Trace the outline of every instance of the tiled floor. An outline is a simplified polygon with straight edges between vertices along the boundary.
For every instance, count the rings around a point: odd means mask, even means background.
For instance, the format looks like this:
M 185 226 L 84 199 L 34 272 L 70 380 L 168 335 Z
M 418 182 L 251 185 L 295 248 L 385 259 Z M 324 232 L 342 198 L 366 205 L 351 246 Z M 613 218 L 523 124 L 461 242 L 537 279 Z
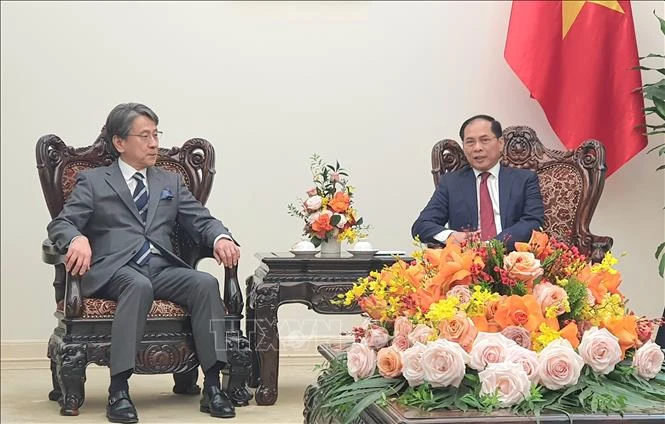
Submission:
M 216 419 L 198 411 L 200 396 L 175 395 L 171 391 L 173 383 L 170 375 L 133 375 L 130 380 L 130 394 L 137 408 L 140 423 L 198 423 L 202 422 L 215 423 L 302 423 L 303 395 L 305 388 L 317 378 L 314 367 L 317 363 L 313 358 L 280 365 L 279 398 L 274 406 L 257 406 L 253 399 L 249 406 L 236 409 L 237 415 L 235 419 Z M 46 396 L 51 388 L 50 370 L 45 368 L 35 369 L 2 369 L 1 376 L 0 419 L 2 423 L 62 423 L 75 424 L 107 422 L 105 415 L 105 403 L 107 398 L 108 376 L 108 369 L 92 365 L 87 368 L 86 399 L 78 417 L 64 417 L 59 415 L 59 408 L 56 402 L 49 401 Z

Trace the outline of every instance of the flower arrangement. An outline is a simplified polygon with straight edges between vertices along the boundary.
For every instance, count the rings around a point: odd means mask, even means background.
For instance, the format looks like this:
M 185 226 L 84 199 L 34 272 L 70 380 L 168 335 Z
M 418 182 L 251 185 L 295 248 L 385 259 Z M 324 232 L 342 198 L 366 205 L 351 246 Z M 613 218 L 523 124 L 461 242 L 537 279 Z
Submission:
M 355 243 L 357 239 L 367 236 L 368 226 L 363 225 L 363 218 L 359 216 L 353 205 L 354 187 L 348 184 L 347 179 L 348 175 L 338 162 L 334 165 L 324 163 L 318 155 L 314 153 L 311 157 L 310 167 L 313 177 L 314 186 L 307 190 L 308 197 L 304 199 L 300 198 L 297 205 L 289 204 L 288 209 L 290 215 L 299 217 L 304 220 L 303 235 L 309 237 L 314 246 L 319 246 L 322 242 L 335 239 L 341 241 L 346 240 L 350 243 Z
M 542 411 L 622 413 L 626 411 L 645 411 L 661 408 L 665 400 L 665 370 L 663 350 L 650 339 L 660 320 L 646 320 L 627 310 L 625 298 L 619 290 L 621 276 L 613 266 L 618 262 L 609 252 L 599 264 L 589 264 L 577 249 L 551 239 L 544 233 L 534 231 L 529 243 L 515 243 L 515 251 L 508 253 L 500 241 L 448 244 L 444 249 L 419 249 L 410 264 L 400 260 L 362 279 L 334 302 L 350 305 L 355 302 L 370 319 L 366 326 L 354 328 L 355 341 L 346 352 L 331 361 L 320 375 L 315 414 L 341 416 L 343 422 L 353 421 L 370 403 L 393 401 L 427 410 L 444 409 L 491 411 L 498 408 L 510 408 L 512 412 L 539 416 Z

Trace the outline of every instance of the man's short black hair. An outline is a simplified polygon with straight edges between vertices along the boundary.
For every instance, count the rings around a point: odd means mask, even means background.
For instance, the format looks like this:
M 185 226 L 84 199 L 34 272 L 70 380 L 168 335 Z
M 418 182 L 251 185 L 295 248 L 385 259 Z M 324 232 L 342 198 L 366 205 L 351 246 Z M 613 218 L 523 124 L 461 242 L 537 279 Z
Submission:
M 491 123 L 491 129 L 494 135 L 498 138 L 502 136 L 502 128 L 500 122 L 496 120 L 492 117 L 488 115 L 484 115 L 476 115 L 472 117 L 465 120 L 460 129 L 459 135 L 461 140 L 464 141 L 464 131 L 467 126 L 471 123 L 476 120 L 483 120 L 487 121 Z

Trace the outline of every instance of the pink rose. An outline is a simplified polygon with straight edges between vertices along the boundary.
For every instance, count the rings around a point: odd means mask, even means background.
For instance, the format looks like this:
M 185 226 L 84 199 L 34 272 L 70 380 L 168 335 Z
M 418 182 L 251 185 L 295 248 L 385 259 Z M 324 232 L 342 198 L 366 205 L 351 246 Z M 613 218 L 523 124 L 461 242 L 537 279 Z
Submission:
M 471 349 L 471 354 L 470 367 L 481 372 L 490 363 L 499 363 L 505 360 L 507 349 L 517 344 L 499 333 L 493 333 L 479 332 L 476 338 Z
M 413 325 L 407 317 L 403 316 L 396 317 L 394 324 L 394 335 L 402 334 L 407 335 L 413 331 Z
M 317 221 L 322 214 L 330 216 L 332 216 L 332 212 L 327 210 L 325 210 L 320 212 L 316 212 L 308 216 L 307 220 L 310 225 Z
M 400 352 L 392 347 L 386 347 L 379 350 L 377 354 L 377 367 L 381 375 L 387 378 L 394 378 L 401 375 L 402 369 L 401 355 Z
M 584 332 L 582 339 L 578 347 L 578 352 L 586 364 L 590 366 L 595 371 L 605 375 L 614 370 L 616 364 L 620 362 L 622 358 L 622 352 L 618 338 L 609 332 L 606 328 L 598 329 L 598 327 L 592 327 Z
M 385 328 L 376 325 L 372 325 L 365 334 L 365 343 L 370 347 L 377 350 L 387 345 L 389 341 L 390 337 L 388 332 Z
M 309 197 L 304 203 L 304 204 L 307 210 L 312 211 L 316 211 L 320 209 L 322 204 L 322 200 L 321 196 L 316 195 Z
M 508 326 L 500 332 L 507 338 L 514 341 L 518 345 L 525 348 L 529 349 L 531 346 L 531 337 L 529 331 L 524 328 L 520 326 Z
M 658 345 L 651 341 L 647 341 L 643 346 L 636 350 L 634 355 L 632 364 L 635 368 L 638 376 L 648 380 L 654 378 L 660 371 L 665 359 L 665 356 L 659 345 Z
M 349 375 L 353 377 L 355 381 L 371 376 L 374 372 L 376 365 L 376 352 L 367 345 L 360 343 L 353 343 L 347 352 L 347 368 Z
M 422 354 L 421 359 L 422 367 L 424 372 L 425 380 L 430 383 L 433 387 L 446 387 L 451 386 L 458 387 L 462 381 L 466 371 L 466 364 L 469 360 L 469 356 L 462 348 L 459 344 L 443 339 L 438 339 L 426 346 L 425 350 Z
M 540 352 L 539 356 L 538 375 L 540 383 L 551 390 L 557 390 L 561 388 L 577 384 L 582 369 L 584 365 L 584 360 L 574 350 L 571 344 L 567 340 L 559 338 L 551 342 Z
M 460 304 L 469 304 L 471 297 L 471 292 L 468 285 L 457 285 L 452 288 L 447 292 L 446 297 L 456 297 L 460 300 Z
M 422 355 L 426 348 L 426 346 L 420 342 L 416 342 L 413 346 L 401 352 L 402 368 L 402 374 L 411 387 L 417 386 L 424 383 L 425 376 L 421 360 Z
M 518 345 L 516 345 L 506 350 L 506 355 L 505 362 L 515 363 L 521 365 L 523 369 L 526 373 L 530 381 L 534 384 L 538 384 L 538 356 L 536 352 Z
M 505 256 L 504 257 L 504 267 L 510 277 L 516 280 L 526 282 L 531 282 L 536 278 L 543 274 L 543 270 L 540 263 L 540 260 L 536 259 L 533 253 L 529 252 L 522 252 L 514 251 Z
M 307 193 L 308 196 L 313 196 L 317 194 L 317 190 L 316 187 L 311 187 L 313 188 L 308 189 L 306 193 Z
M 518 364 L 510 362 L 488 364 L 485 370 L 479 372 L 478 375 L 481 385 L 480 393 L 487 395 L 496 393 L 501 407 L 508 407 L 518 403 L 527 398 L 530 392 L 531 383 L 524 369 Z
M 568 296 L 566 292 L 562 287 L 554 285 L 548 282 L 542 282 L 533 288 L 533 295 L 536 296 L 537 300 L 541 307 L 543 314 L 545 314 L 548 308 L 553 306 L 556 308 L 555 312 L 557 316 L 561 315 L 566 312 L 565 307 Z
M 412 332 L 408 336 L 409 341 L 413 346 L 417 341 L 426 345 L 431 335 L 433 334 L 434 330 L 430 327 L 424 324 L 418 324 Z
M 397 334 L 392 340 L 391 346 L 395 349 L 399 351 L 403 351 L 409 348 L 410 343 L 409 342 L 407 335 L 403 334 Z

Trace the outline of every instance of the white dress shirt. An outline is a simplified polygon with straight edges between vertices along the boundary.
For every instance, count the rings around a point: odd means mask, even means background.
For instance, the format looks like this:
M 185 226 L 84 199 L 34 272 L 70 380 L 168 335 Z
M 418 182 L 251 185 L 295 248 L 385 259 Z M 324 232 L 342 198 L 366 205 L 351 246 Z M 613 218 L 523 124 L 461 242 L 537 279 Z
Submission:
M 499 178 L 500 164 L 498 161 L 496 165 L 485 172 L 491 173 L 487 180 L 487 185 L 493 208 L 495 225 L 497 234 L 499 234 L 502 230 L 501 223 L 499 199 Z M 476 170 L 474 167 L 473 171 L 476 177 L 476 197 L 478 209 L 477 210 L 477 221 L 480 226 L 480 193 L 479 195 L 481 180 L 480 174 L 483 172 Z M 436 240 L 445 243 L 447 239 L 455 230 L 446 229 L 432 237 Z

